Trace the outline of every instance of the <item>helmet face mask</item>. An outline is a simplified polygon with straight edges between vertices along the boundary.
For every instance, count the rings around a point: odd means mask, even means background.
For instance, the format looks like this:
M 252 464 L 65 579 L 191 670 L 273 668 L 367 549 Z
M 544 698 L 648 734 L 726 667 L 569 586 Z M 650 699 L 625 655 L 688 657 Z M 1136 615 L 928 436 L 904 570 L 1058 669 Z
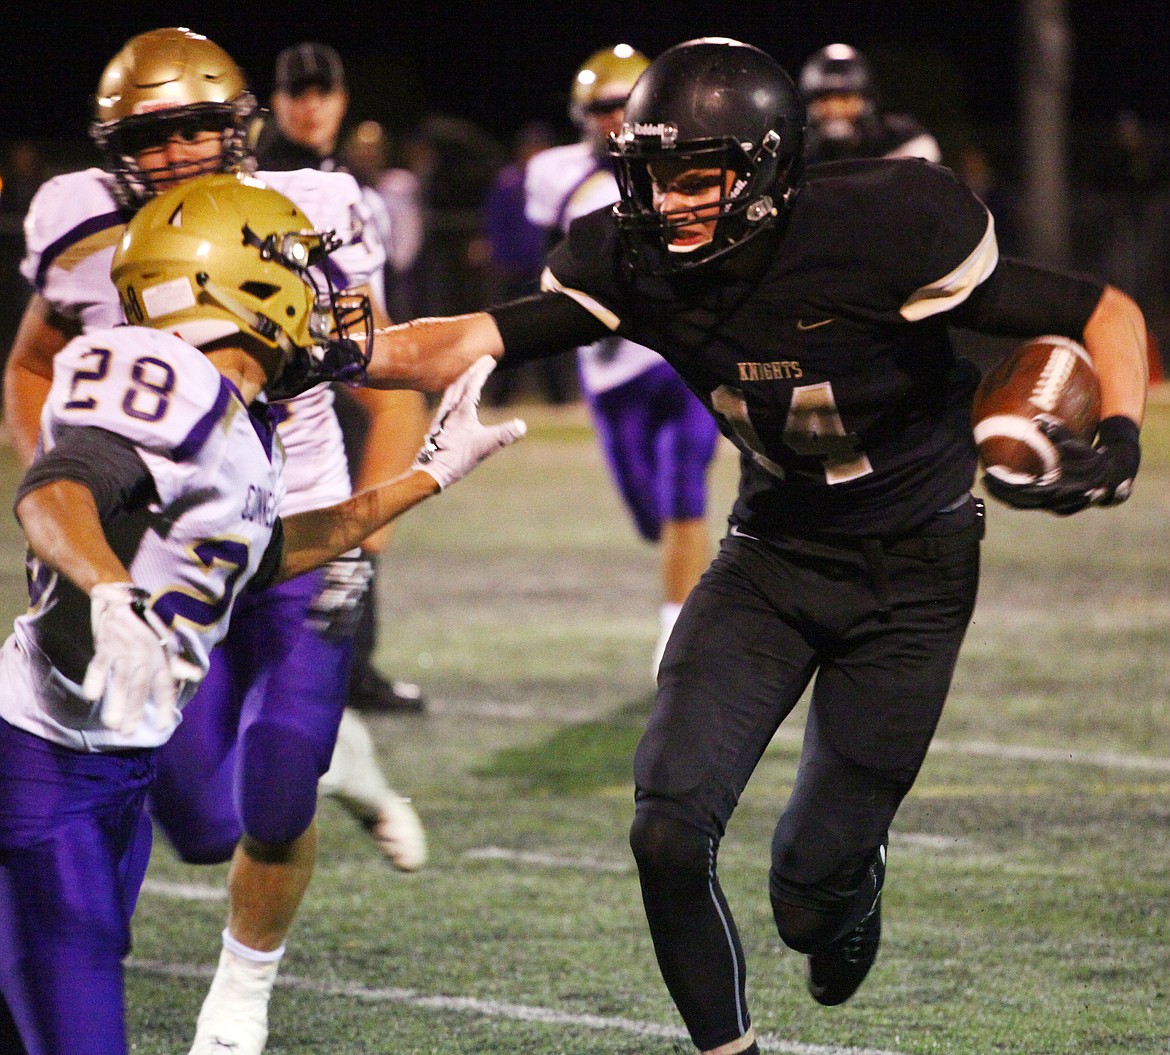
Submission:
M 131 219 L 116 250 L 111 273 L 129 322 L 171 332 L 199 348 L 239 333 L 279 352 L 279 367 L 272 372 L 266 389 L 272 398 L 287 398 L 323 380 L 361 381 L 374 339 L 369 297 L 337 294 L 327 278 L 326 257 L 338 244 L 332 234 L 314 231 L 303 213 L 291 201 L 253 178 L 235 174 L 218 174 L 191 181 L 150 201 Z
M 804 112 L 794 85 L 783 70 L 759 49 L 721 38 L 706 38 L 675 46 L 652 63 L 631 93 L 621 134 L 611 139 L 610 150 L 617 162 L 621 200 L 614 210 L 626 249 L 635 268 L 657 274 L 696 268 L 724 258 L 774 224 L 799 181 Z M 655 177 L 686 172 L 704 173 L 718 185 L 718 196 L 703 194 L 699 211 L 694 205 L 662 211 L 663 195 L 655 193 Z M 686 230 L 715 219 L 710 239 L 697 243 Z
M 106 169 L 114 176 L 114 192 L 119 204 L 130 211 L 181 182 L 206 173 L 248 169 L 251 164 L 249 139 L 257 107 L 240 70 L 229 55 L 208 39 L 181 27 L 150 31 L 132 38 L 105 68 L 95 96 L 95 116 L 89 134 L 103 155 Z M 178 160 L 169 159 L 168 144 L 180 144 Z

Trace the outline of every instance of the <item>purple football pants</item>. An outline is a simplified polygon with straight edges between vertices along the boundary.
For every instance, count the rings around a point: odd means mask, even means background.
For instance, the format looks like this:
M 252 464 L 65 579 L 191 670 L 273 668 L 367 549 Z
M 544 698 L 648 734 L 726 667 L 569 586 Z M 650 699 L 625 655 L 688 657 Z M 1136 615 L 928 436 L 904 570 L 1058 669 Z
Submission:
M 619 386 L 588 398 L 595 425 L 611 473 L 641 535 L 647 541 L 658 542 L 664 521 L 700 518 L 706 513 L 706 472 L 714 454 L 718 431 L 714 418 L 668 364 L 661 363 Z
M 4 1055 L 124 1055 L 126 1049 L 122 960 L 131 949 L 130 921 L 150 855 L 151 827 L 143 806 L 153 771 L 153 750 L 88 755 L 59 746 L 0 721 L 0 1053 Z
M 157 753 L 158 776 L 150 797 L 150 811 L 181 858 L 193 864 L 228 861 L 242 832 L 264 843 L 288 843 L 306 831 L 315 813 L 318 779 L 328 769 L 347 692 L 353 639 L 328 639 L 306 622 L 307 609 L 320 587 L 323 572 L 316 570 L 260 592 L 242 594 L 236 603 L 228 636 L 213 652 L 209 674 L 183 712 L 183 720 L 172 739 Z

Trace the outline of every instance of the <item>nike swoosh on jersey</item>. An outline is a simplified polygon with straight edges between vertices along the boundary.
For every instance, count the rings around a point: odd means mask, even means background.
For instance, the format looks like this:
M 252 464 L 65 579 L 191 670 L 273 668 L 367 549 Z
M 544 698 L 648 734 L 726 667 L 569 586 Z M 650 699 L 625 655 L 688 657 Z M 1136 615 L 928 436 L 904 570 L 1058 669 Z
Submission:
M 801 331 L 806 331 L 816 329 L 827 325 L 835 321 L 834 317 L 809 323 L 805 323 L 802 319 L 797 321 L 797 329 Z

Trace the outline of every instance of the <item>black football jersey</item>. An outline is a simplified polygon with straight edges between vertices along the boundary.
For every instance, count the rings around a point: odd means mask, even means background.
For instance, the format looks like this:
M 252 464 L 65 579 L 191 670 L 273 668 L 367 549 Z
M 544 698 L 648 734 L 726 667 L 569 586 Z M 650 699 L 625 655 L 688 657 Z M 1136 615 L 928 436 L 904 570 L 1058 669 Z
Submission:
M 742 452 L 742 481 L 732 520 L 751 535 L 832 534 L 889 537 L 913 531 L 963 495 L 972 485 L 977 459 L 970 426 L 971 371 L 960 369 L 947 334 L 947 312 L 962 303 L 995 267 L 998 258 L 993 225 L 985 207 L 948 170 L 926 162 L 865 160 L 826 165 L 800 190 L 762 276 L 747 282 L 712 267 L 669 278 L 648 278 L 627 267 L 615 219 L 607 209 L 582 217 L 550 258 L 544 286 L 568 294 L 617 332 L 656 350 L 674 366 Z

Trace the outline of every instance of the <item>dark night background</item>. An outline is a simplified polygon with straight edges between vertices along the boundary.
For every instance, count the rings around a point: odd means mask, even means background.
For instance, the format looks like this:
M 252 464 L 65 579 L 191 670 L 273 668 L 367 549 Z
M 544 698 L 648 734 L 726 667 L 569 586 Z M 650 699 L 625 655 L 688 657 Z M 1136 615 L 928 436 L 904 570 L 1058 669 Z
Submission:
M 262 102 L 267 99 L 275 54 L 289 44 L 316 37 L 338 47 L 351 73 L 354 118 L 377 117 L 399 131 L 428 108 L 470 119 L 503 140 L 529 118 L 563 122 L 568 83 L 578 63 L 595 48 L 625 40 L 652 56 L 679 41 L 702 35 L 734 36 L 767 50 L 795 74 L 805 57 L 826 43 L 844 39 L 870 54 L 890 103 L 914 112 L 948 140 L 971 129 L 1008 131 L 1016 117 L 1021 3 L 1008 0 L 909 2 L 692 2 L 645 3 L 580 0 L 559 4 L 505 2 L 476 4 L 324 2 L 316 4 L 244 2 L 147 5 L 24 5 L 0 17 L 6 47 L 0 77 L 0 140 L 83 138 L 93 90 L 104 65 L 129 35 L 162 25 L 187 25 L 221 44 L 241 63 Z M 1076 122 L 1101 123 L 1122 107 L 1159 122 L 1170 113 L 1170 87 L 1165 56 L 1170 40 L 1170 3 L 1098 3 L 1069 1 L 1067 15 L 1073 35 L 1072 113 Z
M 351 95 L 348 125 L 373 117 L 401 144 L 428 114 L 461 118 L 463 123 L 437 122 L 457 145 L 426 193 L 434 246 L 445 230 L 454 248 L 432 251 L 434 283 L 447 291 L 422 313 L 440 314 L 480 307 L 482 273 L 470 264 L 484 192 L 514 133 L 534 118 L 548 122 L 562 142 L 576 135 L 565 114 L 572 75 L 595 49 L 626 41 L 652 57 L 675 43 L 705 35 L 732 36 L 768 51 L 795 76 L 806 58 L 828 42 L 850 42 L 869 56 L 887 108 L 916 115 L 938 137 L 944 158 L 982 196 L 995 216 L 1001 248 L 1092 271 L 1137 297 L 1163 347 L 1170 341 L 1170 0 L 1065 0 L 1070 49 L 1067 175 L 1070 188 L 1067 244 L 1054 254 L 1028 241 L 1038 224 L 1023 189 L 1032 173 L 1020 128 L 1024 0 L 851 0 L 769 2 L 595 0 L 396 3 L 355 0 L 140 3 L 11 0 L 0 13 L 0 255 L 0 357 L 26 292 L 15 268 L 22 252 L 21 221 L 35 182 L 16 178 L 15 156 L 32 152 L 42 159 L 38 177 L 99 162 L 86 136 L 94 90 L 105 65 L 131 35 L 162 26 L 189 26 L 224 47 L 241 65 L 262 105 L 268 103 L 275 57 L 284 47 L 314 38 L 335 45 L 346 64 Z M 1142 122 L 1138 147 L 1120 146 L 1115 118 L 1128 111 Z

